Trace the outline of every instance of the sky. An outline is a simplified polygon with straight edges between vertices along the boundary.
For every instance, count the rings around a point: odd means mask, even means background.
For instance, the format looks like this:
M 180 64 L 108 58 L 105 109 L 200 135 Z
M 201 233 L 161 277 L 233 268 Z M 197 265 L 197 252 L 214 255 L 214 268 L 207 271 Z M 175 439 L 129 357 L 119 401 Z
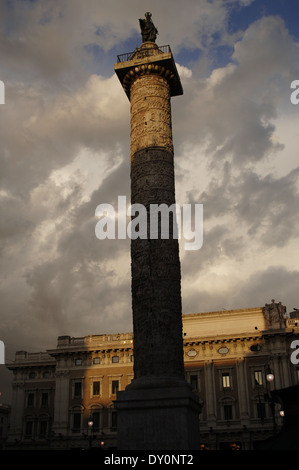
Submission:
M 96 206 L 106 202 L 117 208 L 117 197 L 123 195 L 130 199 L 130 105 L 113 68 L 118 55 L 133 51 L 142 43 L 138 20 L 149 10 L 158 30 L 157 45 L 170 45 L 183 86 L 184 95 L 172 98 L 172 118 L 175 160 L 176 196 L 178 204 L 203 204 L 203 247 L 199 250 L 188 252 L 180 242 L 183 314 L 262 306 L 274 299 L 286 306 L 288 313 L 299 306 L 298 290 L 299 282 L 299 166 L 298 162 L 299 106 L 291 103 L 291 83 L 299 78 L 299 4 L 297 0 L 153 0 L 85 0 L 1 0 L 0 5 L 0 78 L 5 86 L 5 104 L 0 104 L 0 241 L 1 271 L 0 293 L 1 319 L 0 339 L 5 343 L 5 362 L 12 363 L 16 351 L 36 352 L 54 348 L 59 335 L 79 336 L 132 331 L 130 268 L 130 240 L 100 240 L 95 236 Z M 0 364 L 0 389 L 2 402 L 9 403 L 11 372 Z

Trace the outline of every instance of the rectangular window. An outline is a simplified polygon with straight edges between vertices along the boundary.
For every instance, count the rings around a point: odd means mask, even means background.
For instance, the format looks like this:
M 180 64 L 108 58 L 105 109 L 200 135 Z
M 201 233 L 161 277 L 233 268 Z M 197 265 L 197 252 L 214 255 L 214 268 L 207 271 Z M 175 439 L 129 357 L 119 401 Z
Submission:
M 193 390 L 198 390 L 198 376 L 196 375 L 191 375 L 190 378 L 190 383 Z
M 94 357 L 93 360 L 93 364 L 100 364 L 100 358 L 98 357 Z
M 119 356 L 112 356 L 112 363 L 118 363 L 119 361 Z
M 117 428 L 117 413 L 116 411 L 112 411 L 111 416 L 111 428 L 112 430 L 116 430 Z
M 47 407 L 48 405 L 48 394 L 47 392 L 43 392 L 41 398 L 41 406 L 43 407 Z
M 266 412 L 265 403 L 259 402 L 257 404 L 257 413 L 258 419 L 259 417 L 262 421 L 265 418 L 266 414 Z
M 224 405 L 223 409 L 224 411 L 224 419 L 227 420 L 232 420 L 233 415 L 232 414 L 232 405 Z
M 119 381 L 117 380 L 112 380 L 111 387 L 111 391 L 112 395 L 116 395 L 117 391 L 118 393 L 119 387 Z
M 92 413 L 93 429 L 94 433 L 95 432 L 99 431 L 100 427 L 100 412 L 98 411 L 96 411 Z
M 254 372 L 254 379 L 255 385 L 262 385 L 263 381 L 262 380 L 262 372 L 261 370 L 257 370 L 255 371 Z
M 94 381 L 92 387 L 92 392 L 93 396 L 99 396 L 100 394 L 100 382 L 98 381 Z
M 45 437 L 47 433 L 47 422 L 46 420 L 42 420 L 40 423 L 40 437 Z
M 81 413 L 77 412 L 73 414 L 73 432 L 80 432 L 81 426 Z
M 26 421 L 25 426 L 25 436 L 27 437 L 32 436 L 33 430 L 33 422 L 31 421 Z
M 27 400 L 27 406 L 29 407 L 33 407 L 34 405 L 34 393 L 28 393 Z
M 230 376 L 229 372 L 226 372 L 222 373 L 222 387 L 225 388 L 231 388 L 231 383 Z
M 74 397 L 81 397 L 82 395 L 82 383 L 80 382 L 75 382 L 74 385 Z

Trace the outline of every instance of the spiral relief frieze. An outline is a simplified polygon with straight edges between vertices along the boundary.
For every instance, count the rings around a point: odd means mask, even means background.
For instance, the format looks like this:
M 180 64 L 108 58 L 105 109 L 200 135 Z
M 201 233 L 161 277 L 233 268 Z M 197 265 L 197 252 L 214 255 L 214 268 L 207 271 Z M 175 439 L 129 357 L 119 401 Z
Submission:
M 137 150 L 150 147 L 161 147 L 171 152 L 173 151 L 171 120 L 170 93 L 168 81 L 165 77 L 155 73 L 151 74 L 144 73 L 135 78 L 131 85 L 130 97 L 131 95 L 131 159 Z

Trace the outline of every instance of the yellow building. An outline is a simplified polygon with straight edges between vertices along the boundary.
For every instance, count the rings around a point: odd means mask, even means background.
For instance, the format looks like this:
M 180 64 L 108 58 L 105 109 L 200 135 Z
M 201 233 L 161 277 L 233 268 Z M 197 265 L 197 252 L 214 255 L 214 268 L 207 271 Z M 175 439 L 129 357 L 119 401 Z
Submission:
M 202 407 L 199 418 L 202 448 L 213 449 L 251 449 L 280 429 L 282 424 L 281 405 L 273 402 L 271 391 L 295 385 L 299 382 L 298 367 L 291 362 L 292 343 L 299 336 L 299 320 L 287 317 L 285 307 L 273 301 L 263 307 L 183 315 L 184 362 L 186 378 L 199 397 Z M 89 448 L 117 448 L 117 417 L 114 405 L 118 390 L 123 390 L 133 379 L 133 337 L 131 333 L 119 334 L 93 335 L 77 338 L 66 336 L 58 337 L 57 347 L 44 353 L 17 352 L 14 363 L 7 367 L 14 372 L 12 410 L 7 448 Z M 267 381 L 267 375 L 271 372 L 273 380 Z

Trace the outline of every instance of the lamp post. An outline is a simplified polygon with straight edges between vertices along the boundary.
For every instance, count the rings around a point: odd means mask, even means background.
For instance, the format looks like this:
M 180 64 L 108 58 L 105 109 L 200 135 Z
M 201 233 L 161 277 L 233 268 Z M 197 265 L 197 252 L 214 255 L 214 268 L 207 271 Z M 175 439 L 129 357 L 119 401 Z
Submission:
M 270 383 L 274 381 L 274 377 L 275 378 L 273 373 L 269 366 L 268 365 L 266 372 L 266 378 L 269 383 L 270 381 Z
M 88 431 L 89 437 L 89 447 L 91 450 L 92 444 L 92 433 L 93 421 L 91 417 L 91 414 L 88 421 L 88 425 L 89 433 Z
M 276 429 L 275 410 L 275 401 L 268 389 L 268 385 L 267 387 L 267 391 L 266 398 L 269 404 L 271 410 L 273 422 L 273 427 L 274 433 Z M 272 370 L 270 368 L 268 364 L 266 371 L 266 380 L 269 384 L 273 382 L 274 382 L 275 377 Z

